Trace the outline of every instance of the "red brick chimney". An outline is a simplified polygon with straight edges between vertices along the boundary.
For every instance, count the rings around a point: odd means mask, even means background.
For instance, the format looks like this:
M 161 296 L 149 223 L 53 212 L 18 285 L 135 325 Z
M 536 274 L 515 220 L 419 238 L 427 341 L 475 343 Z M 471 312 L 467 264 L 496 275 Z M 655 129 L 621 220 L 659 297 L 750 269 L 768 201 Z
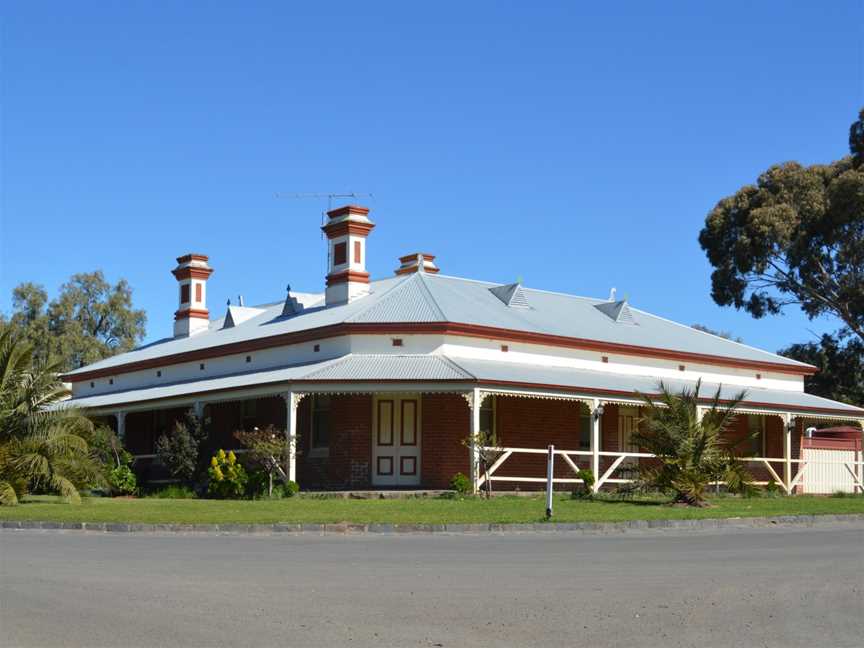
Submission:
M 328 239 L 329 265 L 326 281 L 325 301 L 328 306 L 352 301 L 369 294 L 369 274 L 366 270 L 366 238 L 375 225 L 368 217 L 369 209 L 355 205 L 348 205 L 327 212 L 329 220 L 322 228 Z
M 174 337 L 188 337 L 206 331 L 209 325 L 209 312 L 206 306 L 206 283 L 213 270 L 208 263 L 208 256 L 200 254 L 191 253 L 177 258 L 178 266 L 171 271 L 179 283 L 179 309 L 175 312 Z

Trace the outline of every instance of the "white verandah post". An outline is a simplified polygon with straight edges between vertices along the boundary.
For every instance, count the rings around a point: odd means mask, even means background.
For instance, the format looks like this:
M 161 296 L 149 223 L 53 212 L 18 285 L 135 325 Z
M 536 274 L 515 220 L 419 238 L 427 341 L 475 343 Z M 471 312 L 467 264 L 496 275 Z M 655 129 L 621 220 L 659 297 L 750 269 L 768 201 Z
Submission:
M 600 457 L 599 453 L 601 450 L 601 419 L 603 412 L 603 403 L 598 399 L 594 399 L 591 408 L 591 437 L 590 441 L 591 461 L 591 470 L 594 477 L 594 483 L 592 487 L 592 492 L 597 493 L 600 487 Z
M 285 432 L 288 443 L 287 471 L 288 479 L 297 483 L 296 458 L 297 430 L 297 409 L 301 400 L 305 395 L 290 390 L 281 394 L 286 403 L 286 428 Z
M 791 486 L 793 477 L 792 470 L 792 432 L 795 426 L 793 416 L 789 413 L 785 413 L 780 416 L 783 422 L 783 460 L 784 458 L 783 473 L 784 487 L 788 495 L 792 493 L 792 488 Z
M 477 443 L 480 433 L 480 425 L 482 401 L 481 391 L 477 387 L 466 395 L 470 408 L 471 417 L 470 426 L 469 461 L 469 475 L 472 485 L 472 491 L 476 494 L 479 490 L 479 450 Z

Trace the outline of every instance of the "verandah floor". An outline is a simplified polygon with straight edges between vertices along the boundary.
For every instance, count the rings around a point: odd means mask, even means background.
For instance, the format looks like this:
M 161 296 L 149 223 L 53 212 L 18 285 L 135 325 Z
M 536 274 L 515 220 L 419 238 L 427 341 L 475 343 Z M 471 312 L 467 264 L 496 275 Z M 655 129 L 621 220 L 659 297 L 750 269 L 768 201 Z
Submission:
M 113 522 L 159 524 L 230 524 L 319 523 L 445 524 L 474 523 L 532 523 L 544 520 L 544 502 L 541 495 L 530 497 L 502 496 L 487 500 L 477 498 L 455 499 L 373 499 L 369 500 L 297 498 L 279 500 L 253 501 L 85 498 L 81 505 L 69 505 L 53 497 L 32 497 L 16 507 L 0 507 L 0 520 L 29 520 L 67 522 Z M 712 498 L 713 507 L 697 509 L 670 507 L 663 500 L 646 498 L 637 500 L 601 499 L 593 501 L 574 500 L 562 495 L 556 497 L 554 521 L 559 522 L 605 522 L 662 519 L 693 519 L 793 515 L 842 514 L 864 514 L 864 496 L 836 497 L 803 496 L 754 498 L 722 497 Z

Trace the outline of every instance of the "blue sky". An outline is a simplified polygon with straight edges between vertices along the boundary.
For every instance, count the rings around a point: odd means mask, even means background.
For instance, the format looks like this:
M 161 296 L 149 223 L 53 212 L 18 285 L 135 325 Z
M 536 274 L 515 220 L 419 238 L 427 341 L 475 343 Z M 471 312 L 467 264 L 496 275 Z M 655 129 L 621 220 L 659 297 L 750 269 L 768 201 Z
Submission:
M 134 288 L 134 302 L 148 311 L 148 340 L 170 334 L 177 293 L 171 271 L 176 256 L 193 250 L 208 253 L 215 271 L 209 285 L 210 313 L 221 315 L 226 299 L 242 292 L 248 304 L 282 299 L 287 282 L 298 290 L 323 290 L 326 254 L 317 228 L 327 200 L 275 198 L 276 193 L 362 191 L 378 226 L 370 238 L 369 265 L 374 277 L 390 276 L 399 256 L 420 250 L 436 254 L 443 273 L 506 283 L 520 277 L 531 287 L 605 298 L 613 285 L 636 306 L 675 320 L 731 330 L 749 343 L 771 350 L 837 327 L 834 321 L 809 322 L 799 313 L 759 320 L 711 301 L 708 265 L 696 239 L 705 215 L 716 202 L 779 161 L 824 162 L 846 155 L 848 128 L 864 101 L 864 4 L 857 2 L 596 3 L 338 3 L 11 2 L 4 5 L 2 20 L 2 219 L 0 226 L 0 311 L 9 312 L 12 287 L 25 279 L 46 285 L 52 295 L 71 273 L 102 268 L 112 281 L 125 276 Z

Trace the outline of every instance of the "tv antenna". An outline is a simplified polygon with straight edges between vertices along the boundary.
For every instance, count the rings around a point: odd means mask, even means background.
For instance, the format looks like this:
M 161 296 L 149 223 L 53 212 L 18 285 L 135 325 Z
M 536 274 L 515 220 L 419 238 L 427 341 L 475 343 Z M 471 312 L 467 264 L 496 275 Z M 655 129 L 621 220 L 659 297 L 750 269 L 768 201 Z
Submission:
M 325 225 L 326 221 L 326 212 L 332 211 L 334 199 L 349 198 L 375 198 L 372 193 L 349 192 L 341 193 L 307 192 L 284 193 L 276 192 L 275 199 L 327 199 L 327 210 L 321 212 L 321 226 Z M 329 267 L 329 245 L 326 245 L 327 253 L 325 273 Z M 322 229 L 321 236 L 321 240 L 325 239 L 324 233 Z
M 373 193 L 361 193 L 353 192 L 339 193 L 307 192 L 305 193 L 276 193 L 275 196 L 278 199 L 318 199 L 327 198 L 328 203 L 327 212 L 333 209 L 333 199 L 338 198 L 374 198 Z

